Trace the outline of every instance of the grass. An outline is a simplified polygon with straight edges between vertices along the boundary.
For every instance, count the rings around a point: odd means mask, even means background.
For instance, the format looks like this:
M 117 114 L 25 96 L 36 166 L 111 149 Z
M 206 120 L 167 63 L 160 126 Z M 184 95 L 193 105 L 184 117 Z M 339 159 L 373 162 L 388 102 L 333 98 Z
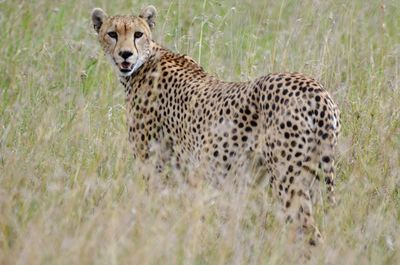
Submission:
M 143 1 L 6 1 L 0 2 L 0 264 L 278 264 L 297 263 L 301 245 L 287 246 L 286 229 L 274 218 L 272 201 L 263 190 L 243 187 L 236 193 L 203 185 L 197 188 L 180 185 L 169 187 L 159 193 L 148 193 L 132 158 L 128 145 L 123 91 L 100 49 L 89 21 L 91 9 L 99 5 L 110 14 L 137 12 L 148 3 Z M 341 107 L 343 127 L 338 154 L 337 194 L 340 200 L 339 206 L 324 212 L 326 207 L 318 207 L 317 220 L 326 240 L 308 263 L 315 264 L 400 264 L 400 1 L 320 1 L 250 1 L 154 1 L 159 13 L 154 37 L 172 50 L 191 55 L 210 72 L 226 80 L 246 80 L 275 71 L 302 71 L 322 81 Z

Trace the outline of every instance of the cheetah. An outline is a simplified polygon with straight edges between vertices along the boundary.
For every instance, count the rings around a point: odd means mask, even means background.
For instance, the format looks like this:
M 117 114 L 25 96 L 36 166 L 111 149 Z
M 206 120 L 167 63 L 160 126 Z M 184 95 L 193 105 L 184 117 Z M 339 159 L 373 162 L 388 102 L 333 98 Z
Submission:
M 334 203 L 334 154 L 340 127 L 338 108 L 327 91 L 315 80 L 300 73 L 272 73 L 248 82 L 230 82 L 222 81 L 206 72 L 189 56 L 177 54 L 156 43 L 152 37 L 157 12 L 153 6 L 148 6 L 137 16 L 133 15 L 109 16 L 100 8 L 95 8 L 92 12 L 92 22 L 101 46 L 114 67 L 125 90 L 130 143 L 135 159 L 145 163 L 149 162 L 153 153 L 159 156 L 154 166 L 161 170 L 169 163 L 174 163 L 177 169 L 188 169 L 195 165 L 205 169 L 211 177 L 220 180 L 234 173 L 235 166 L 242 165 L 243 157 L 247 159 L 257 159 L 259 166 L 263 168 L 270 187 L 283 211 L 285 221 L 293 225 L 297 231 L 307 232 L 310 236 L 309 243 L 315 245 L 322 240 L 321 235 L 315 224 L 312 211 L 313 191 L 312 187 L 322 179 L 326 183 L 328 199 Z M 158 144 L 161 149 L 152 149 L 152 144 Z

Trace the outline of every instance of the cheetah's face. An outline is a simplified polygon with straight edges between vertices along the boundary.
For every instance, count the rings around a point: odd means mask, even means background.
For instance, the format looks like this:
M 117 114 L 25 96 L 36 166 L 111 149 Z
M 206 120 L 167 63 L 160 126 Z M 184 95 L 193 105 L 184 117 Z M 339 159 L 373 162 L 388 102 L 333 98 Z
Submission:
M 98 35 L 99 41 L 107 56 L 111 59 L 112 63 L 116 68 L 120 76 L 129 76 L 141 67 L 150 55 L 150 45 L 152 40 L 151 31 L 155 24 L 154 20 L 156 16 L 156 10 L 152 5 L 143 10 L 139 16 L 108 16 L 101 8 L 95 8 L 92 12 L 92 20 L 94 28 Z

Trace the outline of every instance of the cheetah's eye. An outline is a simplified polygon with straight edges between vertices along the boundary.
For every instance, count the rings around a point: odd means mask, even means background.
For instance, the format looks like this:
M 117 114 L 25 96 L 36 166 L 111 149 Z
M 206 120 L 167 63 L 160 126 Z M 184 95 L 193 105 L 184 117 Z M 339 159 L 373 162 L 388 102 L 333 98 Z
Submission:
M 117 40 L 118 36 L 116 32 L 114 31 L 109 32 L 107 33 L 109 37 L 110 36 L 112 38 Z
M 141 38 L 143 35 L 143 33 L 138 31 L 134 33 L 134 38 Z

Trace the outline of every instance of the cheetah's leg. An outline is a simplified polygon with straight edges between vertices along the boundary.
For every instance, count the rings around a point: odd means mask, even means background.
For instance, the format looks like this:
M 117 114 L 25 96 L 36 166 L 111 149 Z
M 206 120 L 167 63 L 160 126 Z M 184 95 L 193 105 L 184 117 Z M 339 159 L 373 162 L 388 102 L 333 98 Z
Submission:
M 290 223 L 292 228 L 296 230 L 297 235 L 304 235 L 308 237 L 310 245 L 316 245 L 322 242 L 321 234 L 315 224 L 312 208 L 312 202 L 310 194 L 310 188 L 312 177 L 310 173 L 301 169 L 300 167 L 293 167 L 293 165 L 288 165 L 286 173 L 276 180 L 275 185 L 273 185 L 274 192 L 280 201 L 283 212 L 285 222 Z

